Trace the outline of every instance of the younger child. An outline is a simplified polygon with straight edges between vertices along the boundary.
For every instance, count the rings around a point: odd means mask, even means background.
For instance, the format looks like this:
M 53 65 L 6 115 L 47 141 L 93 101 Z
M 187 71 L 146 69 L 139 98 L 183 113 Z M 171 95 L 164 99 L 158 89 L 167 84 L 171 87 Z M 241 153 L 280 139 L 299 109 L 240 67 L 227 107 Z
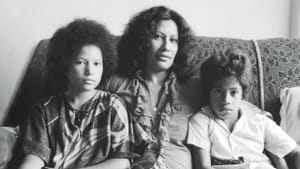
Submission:
M 195 168 L 200 169 L 213 168 L 212 164 L 217 168 L 217 164 L 232 164 L 243 163 L 238 166 L 247 166 L 251 168 L 264 169 L 271 169 L 273 168 L 268 157 L 263 153 L 264 149 L 270 152 L 279 158 L 283 157 L 287 155 L 293 158 L 296 168 L 300 169 L 300 148 L 285 132 L 270 119 L 264 115 L 248 108 L 241 106 L 250 86 L 251 80 L 251 67 L 249 58 L 238 50 L 227 50 L 224 52 L 216 53 L 204 62 L 201 67 L 201 82 L 204 88 L 206 98 L 208 98 L 207 103 L 200 111 L 192 117 L 189 123 L 189 131 L 187 143 L 192 145 L 192 154 Z
M 52 81 L 53 85 L 61 80 L 64 82 L 60 87 L 61 91 L 47 98 L 43 99 L 34 106 L 30 114 L 26 124 L 22 129 L 22 148 L 25 154 L 24 160 L 19 169 L 39 169 L 44 168 L 67 169 L 85 168 L 118 169 L 124 169 L 129 167 L 129 134 L 127 113 L 119 98 L 116 96 L 104 91 L 100 91 L 96 89 L 102 79 L 110 74 L 112 67 L 113 49 L 111 45 L 111 36 L 107 29 L 102 25 L 94 21 L 83 19 L 77 19 L 66 26 L 58 29 L 50 40 L 48 51 L 48 60 L 49 74 L 55 76 L 56 81 Z

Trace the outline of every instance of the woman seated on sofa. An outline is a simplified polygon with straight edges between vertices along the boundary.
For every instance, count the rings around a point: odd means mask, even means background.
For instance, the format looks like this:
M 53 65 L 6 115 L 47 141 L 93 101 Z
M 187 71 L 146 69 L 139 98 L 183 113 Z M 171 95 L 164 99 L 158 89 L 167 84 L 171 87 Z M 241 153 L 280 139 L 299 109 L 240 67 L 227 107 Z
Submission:
M 83 19 L 77 19 L 66 26 L 58 29 L 50 40 L 48 51 L 48 60 L 49 72 L 52 73 L 56 80 L 53 84 L 58 83 L 59 79 L 63 81 L 60 92 L 50 97 L 43 99 L 35 105 L 31 111 L 25 126 L 21 129 L 22 139 L 22 148 L 25 154 L 24 160 L 19 169 L 63 168 L 68 169 L 83 168 L 120 169 L 129 167 L 129 133 L 127 113 L 120 98 L 107 92 L 96 89 L 100 82 L 111 73 L 113 66 L 113 48 L 111 45 L 110 34 L 104 26 L 94 21 Z
M 257 112 L 257 109 L 251 109 L 241 106 L 242 99 L 247 95 L 248 89 L 251 83 L 251 65 L 248 56 L 237 50 L 227 50 L 223 52 L 216 52 L 201 65 L 201 82 L 205 93 L 207 105 L 199 112 L 192 117 L 189 123 L 189 131 L 187 143 L 192 145 L 193 160 L 196 168 L 201 169 L 211 168 L 214 164 L 216 168 L 222 164 L 226 165 L 233 164 L 237 164 L 226 168 L 236 166 L 253 169 L 269 169 L 273 168 L 268 157 L 263 153 L 264 149 L 281 158 L 287 155 L 291 157 L 297 169 L 300 169 L 300 149 L 296 142 L 291 138 L 273 121 L 264 115 Z
M 186 80 L 191 77 L 193 60 L 189 53 L 189 48 L 194 42 L 194 36 L 189 26 L 183 17 L 175 11 L 163 6 L 156 6 L 140 12 L 131 19 L 125 30 L 118 44 L 119 64 L 119 74 L 110 78 L 106 85 L 106 90 L 116 93 L 124 99 L 127 105 L 127 109 L 132 121 L 135 135 L 135 153 L 139 153 L 141 157 L 135 158 L 132 167 L 140 169 L 192 169 L 190 152 L 184 141 L 187 134 L 188 120 L 194 112 L 189 104 L 183 98 L 183 93 Z

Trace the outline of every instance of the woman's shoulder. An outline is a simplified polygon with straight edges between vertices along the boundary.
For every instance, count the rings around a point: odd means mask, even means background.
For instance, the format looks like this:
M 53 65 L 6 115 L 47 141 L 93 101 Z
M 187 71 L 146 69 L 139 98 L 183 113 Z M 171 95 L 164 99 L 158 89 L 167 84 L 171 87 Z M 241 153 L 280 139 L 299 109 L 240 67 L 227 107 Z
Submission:
M 127 120 L 127 115 L 126 107 L 125 103 L 122 98 L 115 94 L 109 93 L 111 92 L 103 91 L 99 91 L 99 96 L 98 96 L 100 100 L 99 103 L 100 109 L 104 110 L 108 110 L 109 113 L 114 117 L 118 117 L 122 119 L 123 119 L 124 124 Z
M 98 97 L 97 102 L 99 102 L 102 107 L 106 107 L 106 108 L 111 107 L 118 108 L 116 109 L 125 108 L 125 104 L 122 98 L 116 94 L 114 94 L 108 91 L 104 91 L 100 90 L 97 92 L 99 93 Z
M 114 74 L 112 75 L 108 78 L 105 80 L 104 85 L 102 85 L 101 89 L 107 91 L 114 93 L 123 86 L 125 85 L 129 85 L 129 84 L 133 83 L 134 78 L 132 77 L 118 74 Z

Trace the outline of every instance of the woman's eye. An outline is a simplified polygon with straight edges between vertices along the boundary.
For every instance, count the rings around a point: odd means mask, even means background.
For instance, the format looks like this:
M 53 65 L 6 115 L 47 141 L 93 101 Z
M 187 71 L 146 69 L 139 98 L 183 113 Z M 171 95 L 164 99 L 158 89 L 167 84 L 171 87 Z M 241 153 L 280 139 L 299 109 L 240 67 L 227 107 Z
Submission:
M 178 43 L 178 39 L 174 38 L 173 38 L 169 41 L 176 43 Z
M 95 62 L 94 65 L 97 66 L 101 66 L 103 64 L 99 62 Z
M 156 34 L 152 37 L 155 39 L 161 39 L 163 37 L 161 36 L 162 35 Z

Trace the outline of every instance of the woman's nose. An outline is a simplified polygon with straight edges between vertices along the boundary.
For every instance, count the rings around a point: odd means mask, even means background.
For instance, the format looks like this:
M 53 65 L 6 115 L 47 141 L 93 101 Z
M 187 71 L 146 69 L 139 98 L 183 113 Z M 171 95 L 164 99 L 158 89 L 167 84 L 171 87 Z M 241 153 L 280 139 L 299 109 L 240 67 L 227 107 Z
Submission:
M 165 39 L 164 42 L 163 46 L 165 50 L 171 50 L 171 42 L 167 39 Z

